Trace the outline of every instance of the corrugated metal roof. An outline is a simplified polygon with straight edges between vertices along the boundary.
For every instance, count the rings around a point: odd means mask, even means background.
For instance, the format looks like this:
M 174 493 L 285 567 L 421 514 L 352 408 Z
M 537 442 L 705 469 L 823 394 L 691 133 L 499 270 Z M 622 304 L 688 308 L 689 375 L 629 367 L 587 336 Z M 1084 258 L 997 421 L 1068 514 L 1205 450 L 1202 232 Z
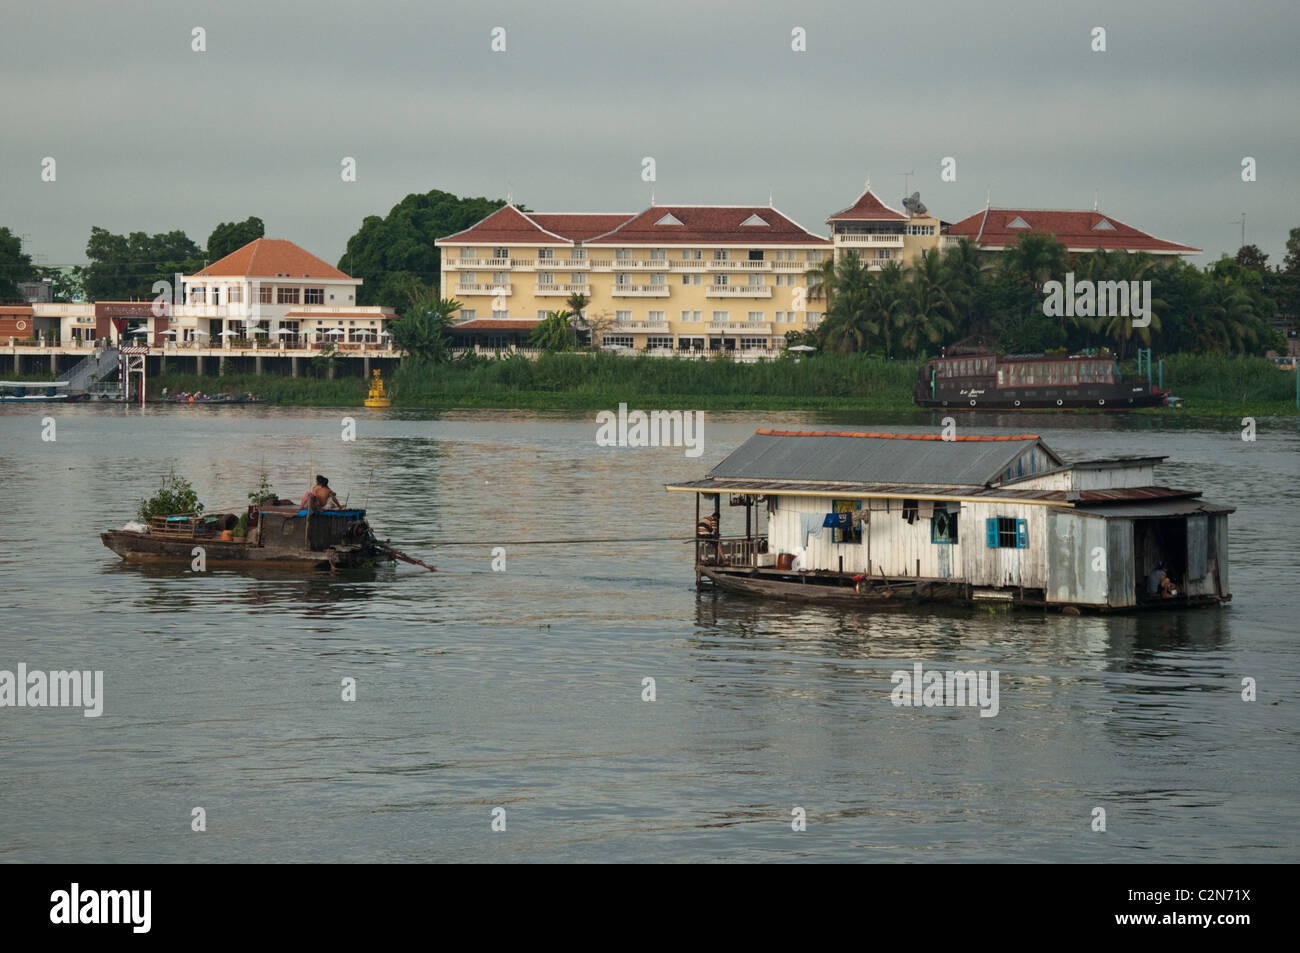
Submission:
M 760 431 L 716 466 L 708 475 L 713 478 L 789 481 L 817 481 L 868 484 L 905 484 L 923 486 L 981 486 L 993 480 L 1027 449 L 1037 444 L 1059 465 L 1060 459 L 1036 438 L 1026 434 L 1017 439 L 959 439 L 955 440 L 923 439 L 909 435 L 860 436 L 836 433 L 767 433 Z
M 963 487 L 908 484 L 879 484 L 744 480 L 707 478 L 703 480 L 666 485 L 665 490 L 689 492 L 817 496 L 822 497 L 882 497 L 916 499 L 961 500 L 1005 500 L 1070 506 L 1074 503 L 1064 503 L 1064 491 L 1046 491 L 1003 489 L 996 487 Z
M 1187 516 L 1202 513 L 1235 513 L 1235 507 L 1220 505 L 1197 499 L 1178 499 L 1176 500 L 1161 500 L 1145 503 L 1089 506 L 1085 504 L 1076 506 L 1075 513 L 1100 518 L 1153 518 Z

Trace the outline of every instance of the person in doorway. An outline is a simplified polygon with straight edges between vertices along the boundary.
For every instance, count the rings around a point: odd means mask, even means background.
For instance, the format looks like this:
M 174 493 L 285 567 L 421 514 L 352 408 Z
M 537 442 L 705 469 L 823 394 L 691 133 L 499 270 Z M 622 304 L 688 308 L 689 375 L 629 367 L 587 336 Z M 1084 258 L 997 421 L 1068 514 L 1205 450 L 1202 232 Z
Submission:
M 1147 577 L 1147 595 L 1153 597 L 1158 595 L 1163 598 L 1170 598 L 1177 593 L 1168 574 L 1166 562 L 1160 562 Z
M 314 512 L 323 511 L 332 500 L 335 509 L 342 509 L 342 505 L 334 491 L 329 487 L 327 478 L 321 475 L 317 475 L 315 485 L 303 495 L 301 506 Z

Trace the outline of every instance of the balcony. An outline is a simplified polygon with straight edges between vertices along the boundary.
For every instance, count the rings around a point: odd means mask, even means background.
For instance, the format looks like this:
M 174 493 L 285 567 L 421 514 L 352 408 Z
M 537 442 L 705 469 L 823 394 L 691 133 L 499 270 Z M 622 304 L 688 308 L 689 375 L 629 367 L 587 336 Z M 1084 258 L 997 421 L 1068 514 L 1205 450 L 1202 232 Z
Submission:
M 586 259 L 589 264 L 591 270 L 606 271 L 613 270 L 617 270 L 618 263 L 612 258 L 592 258 Z
M 673 271 L 682 272 L 682 271 L 695 272 L 707 271 L 712 264 L 711 260 L 701 258 L 699 259 L 675 259 L 667 262 Z
M 727 322 L 711 322 L 705 324 L 706 333 L 723 333 L 734 334 L 738 333 L 744 336 L 753 336 L 757 337 L 770 336 L 773 326 L 769 323 Z M 684 330 L 682 334 L 688 334 Z
M 467 295 L 494 296 L 499 295 L 510 296 L 512 292 L 512 286 L 508 284 L 482 283 L 460 283 L 455 286 L 455 295 Z
M 772 261 L 772 270 L 784 273 L 794 272 L 800 273 L 819 268 L 822 262 L 794 261 Z
M 900 234 L 849 234 L 836 234 L 834 238 L 836 245 L 884 247 L 895 247 L 902 248 L 904 244 L 904 236 Z
M 708 285 L 706 291 L 706 297 L 723 298 L 772 298 L 772 288 L 768 286 L 734 285 Z
M 576 294 L 590 295 L 590 286 L 586 284 L 553 283 L 549 284 L 534 284 L 533 292 L 535 296 L 562 296 L 566 297 Z
M 610 292 L 613 297 L 669 297 L 671 288 L 666 284 L 657 285 L 615 284 Z
M 668 271 L 671 263 L 665 259 L 616 259 L 612 262 L 615 271 Z
M 649 321 L 633 321 L 616 322 L 607 333 L 611 334 L 621 332 L 651 332 L 667 334 L 671 331 L 668 322 Z
M 731 259 L 727 260 L 706 259 L 702 260 L 708 271 L 740 271 L 744 272 L 771 271 L 773 262 L 766 260 Z

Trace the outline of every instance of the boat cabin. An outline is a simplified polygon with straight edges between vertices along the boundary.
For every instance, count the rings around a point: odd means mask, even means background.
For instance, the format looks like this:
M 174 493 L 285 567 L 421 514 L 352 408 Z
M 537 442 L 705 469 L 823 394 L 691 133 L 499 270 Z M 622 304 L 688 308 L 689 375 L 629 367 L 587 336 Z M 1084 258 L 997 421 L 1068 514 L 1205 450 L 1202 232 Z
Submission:
M 1203 500 L 1199 491 L 1156 485 L 1155 470 L 1164 456 L 1067 462 L 1035 435 L 965 435 L 945 439 L 933 434 L 760 430 L 700 480 L 666 487 L 670 491 L 696 494 L 696 582 L 762 591 L 764 581 L 782 585 L 837 587 L 863 593 L 882 587 L 908 586 L 934 598 L 1112 610 L 1157 605 L 1215 604 L 1229 600 L 1227 516 L 1235 509 Z M 1162 566 L 1174 592 L 1148 593 L 1148 580 Z

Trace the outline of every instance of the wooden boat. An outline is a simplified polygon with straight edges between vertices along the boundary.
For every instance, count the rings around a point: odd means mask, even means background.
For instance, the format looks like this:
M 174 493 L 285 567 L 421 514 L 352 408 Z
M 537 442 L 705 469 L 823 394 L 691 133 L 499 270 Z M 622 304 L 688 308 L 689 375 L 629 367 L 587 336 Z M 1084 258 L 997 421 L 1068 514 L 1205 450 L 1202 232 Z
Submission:
M 1168 392 L 1141 380 L 1124 381 L 1112 355 L 1076 355 L 1057 357 L 1039 354 L 1002 356 L 986 351 L 978 353 L 960 353 L 930 361 L 919 370 L 914 400 L 919 406 L 958 409 L 1045 409 L 1090 408 L 1120 410 L 1164 405 Z
M 935 601 L 943 595 L 939 588 L 950 588 L 957 595 L 960 587 L 939 587 L 913 581 L 893 582 L 852 579 L 837 573 L 790 573 L 755 570 L 731 570 L 709 567 L 699 567 L 699 575 L 721 589 L 742 594 L 768 598 L 773 597 L 806 603 L 834 603 L 884 611 L 907 608 L 923 601 Z
M 367 521 L 365 509 L 329 510 L 310 512 L 287 501 L 248 507 L 247 536 L 238 539 L 231 536 L 239 517 L 229 512 L 202 516 L 184 515 L 154 517 L 149 527 L 102 532 L 103 544 L 129 562 L 193 562 L 200 547 L 207 566 L 254 565 L 264 567 L 329 569 L 356 568 L 394 559 L 397 552 L 375 538 Z

